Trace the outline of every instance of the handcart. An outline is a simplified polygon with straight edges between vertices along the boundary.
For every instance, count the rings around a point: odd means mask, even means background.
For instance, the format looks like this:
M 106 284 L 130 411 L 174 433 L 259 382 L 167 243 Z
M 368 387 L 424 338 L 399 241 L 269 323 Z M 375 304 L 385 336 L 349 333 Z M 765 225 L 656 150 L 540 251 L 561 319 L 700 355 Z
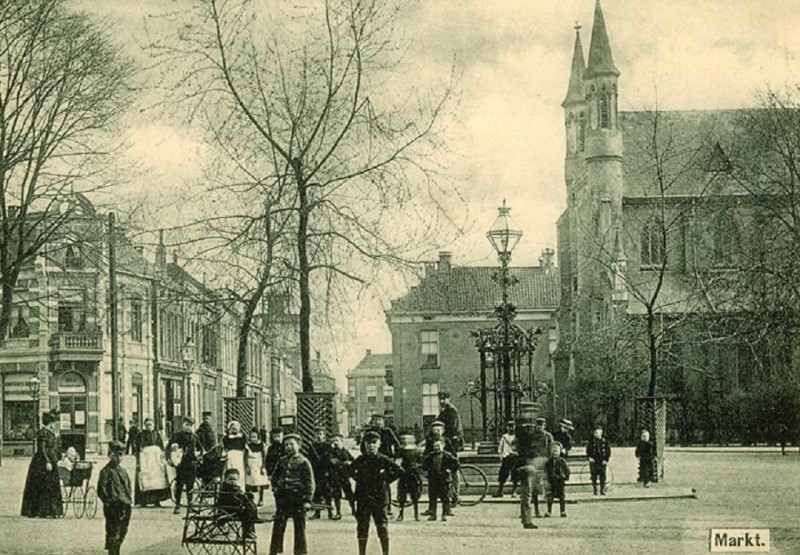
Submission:
M 79 519 L 85 515 L 90 519 L 94 518 L 97 512 L 97 495 L 94 487 L 90 485 L 93 463 L 86 461 L 76 461 L 71 470 L 67 465 L 58 464 L 58 470 L 61 488 L 64 516 L 71 503 L 74 515 Z

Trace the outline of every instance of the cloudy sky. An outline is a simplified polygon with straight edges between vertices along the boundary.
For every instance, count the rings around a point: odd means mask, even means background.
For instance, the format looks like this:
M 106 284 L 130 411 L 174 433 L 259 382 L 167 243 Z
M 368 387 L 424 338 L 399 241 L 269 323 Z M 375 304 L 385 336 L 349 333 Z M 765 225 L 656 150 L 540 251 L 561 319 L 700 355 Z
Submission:
M 452 180 L 467 201 L 468 234 L 443 248 L 452 251 L 454 264 L 494 264 L 494 255 L 484 235 L 496 216 L 496 208 L 505 197 L 524 235 L 513 260 L 519 264 L 535 264 L 543 247 L 555 246 L 555 223 L 565 204 L 563 178 L 564 138 L 561 104 L 566 91 L 576 22 L 581 25 L 584 52 L 587 57 L 595 0 L 403 0 L 399 23 L 407 46 L 402 72 L 414 86 L 439 82 L 455 67 L 459 100 L 453 123 L 448 127 L 449 159 L 444 162 L 452 168 Z M 602 0 L 602 7 L 616 65 L 620 71 L 620 110 L 658 108 L 667 110 L 734 108 L 753 105 L 757 88 L 800 82 L 800 3 L 793 0 Z M 165 200 L 186 181 L 195 179 L 205 151 L 190 131 L 158 119 L 146 111 L 129 116 L 133 152 L 151 171 L 141 186 L 152 198 Z M 160 16 L 165 10 L 182 10 L 189 0 L 103 0 L 80 0 L 76 3 L 104 18 L 114 29 L 114 35 L 137 60 L 147 60 L 139 47 L 165 30 Z M 324 354 L 341 373 L 354 365 L 365 348 L 389 353 L 390 339 L 381 311 L 388 299 L 385 293 L 378 298 L 363 299 L 364 311 L 346 346 Z M 286 0 L 301 4 L 312 0 Z

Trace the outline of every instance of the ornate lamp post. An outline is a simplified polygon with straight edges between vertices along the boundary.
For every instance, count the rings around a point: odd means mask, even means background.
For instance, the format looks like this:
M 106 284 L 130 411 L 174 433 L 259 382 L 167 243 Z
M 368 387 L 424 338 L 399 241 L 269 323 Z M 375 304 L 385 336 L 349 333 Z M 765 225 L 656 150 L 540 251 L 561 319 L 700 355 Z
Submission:
M 186 405 L 183 410 L 183 416 L 192 416 L 191 405 L 191 396 L 190 392 L 191 384 L 191 375 L 192 365 L 195 359 L 195 351 L 196 347 L 191 337 L 187 337 L 185 344 L 181 348 L 181 353 L 182 361 L 185 367 L 185 392 L 184 396 Z
M 502 290 L 502 302 L 495 310 L 502 327 L 502 342 L 498 351 L 501 358 L 502 419 L 507 422 L 513 418 L 512 399 L 512 384 L 511 351 L 513 347 L 510 342 L 510 328 L 516 312 L 516 307 L 508 301 L 508 287 L 518 283 L 518 279 L 511 275 L 508 268 L 512 252 L 518 243 L 523 233 L 510 216 L 510 209 L 504 199 L 497 218 L 487 233 L 487 237 L 496 251 L 501 267 L 492 277 L 494 281 L 500 285 Z
M 33 431 L 34 431 L 33 443 L 34 453 L 36 450 L 37 442 L 36 437 L 38 430 L 38 417 L 39 395 L 41 382 L 38 377 L 34 376 L 28 382 L 28 387 L 29 393 L 33 401 Z

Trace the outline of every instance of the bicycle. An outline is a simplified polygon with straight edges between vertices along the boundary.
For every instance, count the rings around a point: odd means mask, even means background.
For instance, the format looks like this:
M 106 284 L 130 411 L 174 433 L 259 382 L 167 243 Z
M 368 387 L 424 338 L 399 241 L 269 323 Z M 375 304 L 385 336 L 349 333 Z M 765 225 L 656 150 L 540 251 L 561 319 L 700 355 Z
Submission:
M 487 476 L 479 467 L 472 465 L 461 465 L 458 471 L 458 505 L 463 506 L 474 506 L 482 502 L 487 495 L 489 486 Z M 392 506 L 399 507 L 396 492 L 396 486 L 393 485 L 394 489 L 392 496 Z M 423 498 L 427 487 L 427 482 L 423 479 Z
M 593 492 L 593 487 L 591 481 L 591 473 L 588 461 L 582 465 L 577 473 L 571 477 L 570 483 L 580 486 L 583 492 Z M 607 464 L 606 469 L 606 481 L 605 483 L 607 491 L 614 482 L 614 473 L 610 464 Z

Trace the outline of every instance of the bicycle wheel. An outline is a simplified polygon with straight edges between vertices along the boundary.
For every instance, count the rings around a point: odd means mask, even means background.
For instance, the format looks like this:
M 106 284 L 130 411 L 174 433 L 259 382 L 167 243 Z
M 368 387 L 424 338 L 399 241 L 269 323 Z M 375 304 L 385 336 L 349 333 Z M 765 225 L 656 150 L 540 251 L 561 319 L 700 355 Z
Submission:
M 85 501 L 85 514 L 88 519 L 93 519 L 97 512 L 97 497 L 95 489 L 93 486 L 89 486 L 86 494 Z
M 471 465 L 463 465 L 458 469 L 459 479 L 459 504 L 465 506 L 473 506 L 478 504 L 483 501 L 488 491 L 488 480 L 485 474 L 479 467 Z
M 73 488 L 72 500 L 73 512 L 76 518 L 82 518 L 84 514 L 85 510 L 85 493 L 82 487 Z
M 177 478 L 173 478 L 169 485 L 170 497 L 174 505 L 177 503 L 177 491 L 178 485 Z

